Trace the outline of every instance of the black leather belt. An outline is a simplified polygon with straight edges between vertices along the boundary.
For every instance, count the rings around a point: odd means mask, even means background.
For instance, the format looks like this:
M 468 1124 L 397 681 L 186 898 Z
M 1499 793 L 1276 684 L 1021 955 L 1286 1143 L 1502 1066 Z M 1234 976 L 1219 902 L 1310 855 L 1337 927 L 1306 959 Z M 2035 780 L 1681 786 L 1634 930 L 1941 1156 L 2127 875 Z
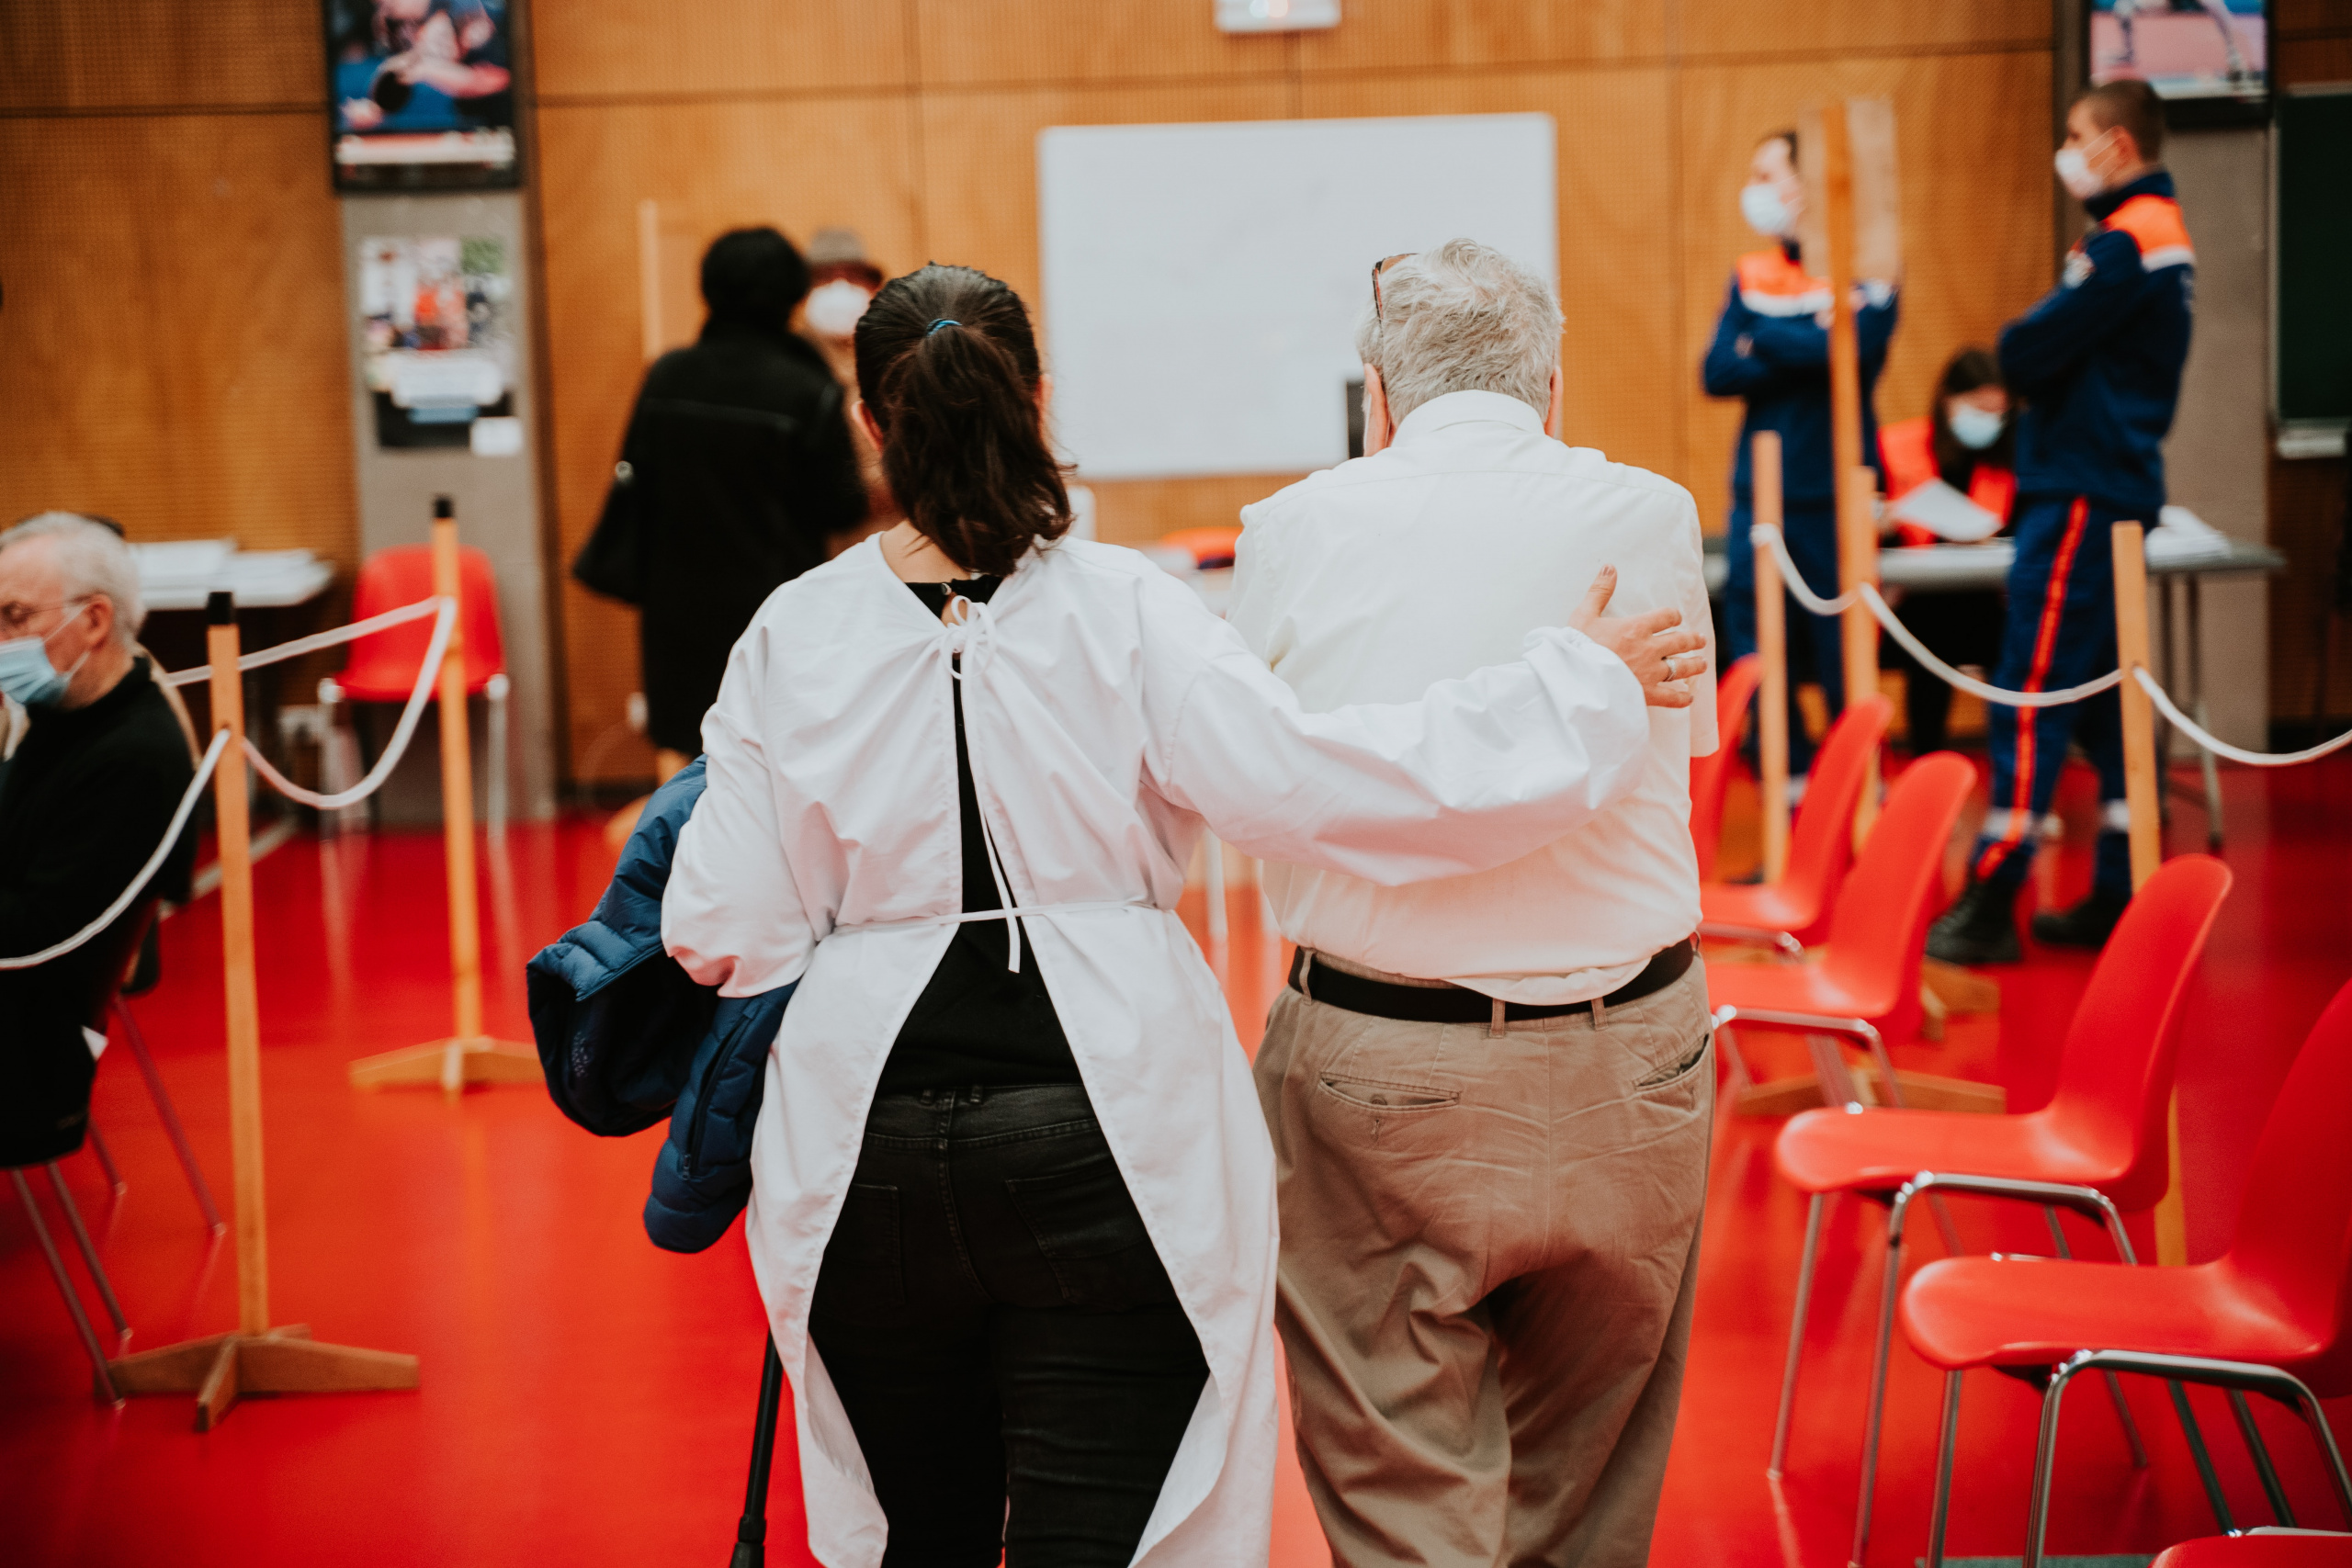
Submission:
M 1313 967 L 1310 989 L 1306 980 L 1310 953 L 1303 948 L 1295 954 L 1289 976 L 1289 987 L 1317 1001 L 1358 1013 L 1398 1021 L 1440 1023 L 1490 1023 L 1495 999 L 1453 984 L 1437 987 L 1401 986 L 1355 976 L 1324 964 Z M 1629 1004 L 1657 993 L 1684 976 L 1697 956 L 1697 943 L 1692 937 L 1660 951 L 1631 980 L 1599 999 L 1604 1009 Z M 1504 1006 L 1504 1021 L 1533 1021 L 1591 1013 L 1593 1003 L 1589 1000 L 1546 1007 L 1507 1002 Z

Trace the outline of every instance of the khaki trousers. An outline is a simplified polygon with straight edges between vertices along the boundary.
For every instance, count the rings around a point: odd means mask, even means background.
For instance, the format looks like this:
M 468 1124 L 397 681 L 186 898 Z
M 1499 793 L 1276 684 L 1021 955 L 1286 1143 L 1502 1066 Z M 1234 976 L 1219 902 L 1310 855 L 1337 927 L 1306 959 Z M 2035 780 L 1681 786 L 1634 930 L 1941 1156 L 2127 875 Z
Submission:
M 1423 1563 L 1451 1568 L 1615 1568 L 1645 1562 L 1688 1353 L 1714 1085 L 1702 964 L 1652 997 L 1595 1013 L 1506 1025 L 1414 1023 L 1354 1014 L 1283 989 L 1274 1003 L 1254 1074 L 1276 1151 L 1282 1241 L 1277 1322 L 1288 1355 L 1300 1461 L 1339 1568 Z

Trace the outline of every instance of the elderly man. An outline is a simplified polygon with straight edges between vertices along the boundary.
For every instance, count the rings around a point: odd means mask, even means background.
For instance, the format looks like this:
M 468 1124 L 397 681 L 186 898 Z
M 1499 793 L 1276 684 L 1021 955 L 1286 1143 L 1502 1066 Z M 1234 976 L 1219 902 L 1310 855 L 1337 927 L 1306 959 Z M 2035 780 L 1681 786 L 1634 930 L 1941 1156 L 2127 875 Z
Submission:
M 0 692 L 23 712 L 25 735 L 0 771 L 0 957 L 23 957 L 73 935 L 103 912 L 153 854 L 193 775 L 187 745 L 165 696 L 133 648 L 143 614 L 135 558 L 115 531 L 80 515 L 51 512 L 0 532 Z M 52 1160 L 83 1141 L 95 1061 L 83 1032 L 108 964 L 121 958 L 119 924 L 72 953 L 31 968 L 0 970 L 0 1168 Z M 184 897 L 193 842 L 185 837 L 159 878 L 159 891 Z
M 1690 1334 L 1713 1085 L 1704 979 L 1692 942 L 1701 906 L 1688 818 L 1688 760 L 1717 745 L 1708 656 L 1684 655 L 1693 705 L 1652 710 L 1645 770 L 1630 795 L 1583 827 L 1521 860 L 1479 874 L 1392 888 L 1327 872 L 1269 864 L 1265 889 L 1299 956 L 1270 1017 L 1255 1075 L 1277 1152 L 1282 1249 L 1278 1316 L 1295 1382 L 1299 1455 L 1338 1564 L 1639 1564 L 1646 1558 Z M 1514 658 L 1527 632 L 1557 619 L 1560 589 L 1616 568 L 1619 613 L 1676 609 L 1689 629 L 1708 625 L 1698 514 L 1680 486 L 1561 443 L 1560 312 L 1545 282 L 1492 249 L 1462 240 L 1378 265 L 1357 343 L 1365 366 L 1366 454 L 1246 509 L 1229 619 L 1310 709 L 1408 698 L 1436 681 Z

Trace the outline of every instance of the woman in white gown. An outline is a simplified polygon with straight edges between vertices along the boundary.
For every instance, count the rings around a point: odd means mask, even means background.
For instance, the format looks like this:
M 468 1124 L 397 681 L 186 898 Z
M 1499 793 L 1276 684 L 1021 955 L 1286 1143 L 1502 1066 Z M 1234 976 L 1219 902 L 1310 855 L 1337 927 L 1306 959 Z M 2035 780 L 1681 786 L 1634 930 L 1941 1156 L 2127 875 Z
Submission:
M 1688 702 L 1666 660 L 1703 645 L 1661 615 L 1606 620 L 1607 573 L 1570 628 L 1532 635 L 1524 660 L 1434 687 L 1421 702 L 1310 715 L 1192 592 L 1132 551 L 1067 539 L 1068 501 L 1042 425 L 1046 390 L 1024 307 L 1003 284 L 967 268 L 931 266 L 886 287 L 856 329 L 861 409 L 908 521 L 776 591 L 741 637 L 704 728 L 708 786 L 682 837 L 664 905 L 665 944 L 697 979 L 738 997 L 798 982 L 771 1055 L 746 1231 L 776 1346 L 790 1375 L 812 1550 L 831 1568 L 1099 1565 L 1264 1562 L 1277 1432 L 1272 1303 L 1276 1244 L 1271 1148 L 1220 987 L 1174 910 L 1203 822 L 1245 852 L 1396 883 L 1486 870 L 1560 837 L 1635 782 L 1648 733 L 1644 705 Z

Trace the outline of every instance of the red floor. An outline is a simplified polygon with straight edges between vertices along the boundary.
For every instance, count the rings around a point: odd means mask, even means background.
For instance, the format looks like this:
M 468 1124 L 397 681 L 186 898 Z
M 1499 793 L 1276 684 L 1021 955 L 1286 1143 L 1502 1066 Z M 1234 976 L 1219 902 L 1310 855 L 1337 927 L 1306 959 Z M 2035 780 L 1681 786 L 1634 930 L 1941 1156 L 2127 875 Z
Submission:
M 447 1031 L 438 839 L 389 833 L 322 846 L 298 839 L 258 867 L 273 1311 L 330 1340 L 420 1354 L 419 1393 L 248 1402 L 210 1435 L 192 1434 L 186 1400 L 144 1398 L 116 1413 L 89 1402 L 86 1369 L 19 1210 L 0 1201 L 0 1560 L 12 1564 L 721 1562 L 732 1539 L 761 1345 L 755 1296 L 739 1240 L 686 1258 L 650 1248 L 638 1221 L 656 1135 L 601 1142 L 573 1129 L 533 1089 L 356 1095 L 344 1083 L 347 1060 Z M 1719 1138 L 1691 1366 L 1654 1557 L 1658 1563 L 1843 1563 L 1877 1276 L 1877 1211 L 1839 1210 L 1826 1243 L 1789 1480 L 1778 1492 L 1763 1477 L 1803 1208 L 1770 1174 L 1770 1123 L 1735 1122 Z M 2352 966 L 2352 758 L 2312 768 L 2225 775 L 2235 887 L 2192 1000 L 2181 1068 L 2193 1255 L 2224 1245 L 2245 1156 L 2296 1041 Z M 96 1106 L 130 1185 L 113 1201 L 86 1154 L 66 1167 L 143 1348 L 233 1323 L 233 1258 L 209 1242 L 131 1063 L 105 1064 Z M 2211 1529 L 2177 1434 L 2149 1388 L 2132 1393 L 2155 1463 L 2133 1473 L 2105 1402 L 2089 1387 L 2070 1401 L 2053 1550 L 2142 1552 Z M 580 824 L 517 832 L 484 863 L 491 1027 L 526 1038 L 521 961 L 593 904 L 608 864 L 596 832 Z M 164 926 L 165 984 L 136 1006 L 212 1179 L 228 1195 L 216 900 L 202 901 Z M 2047 1096 L 2055 1045 L 2088 964 L 2041 952 L 2004 978 L 2003 1017 L 1956 1021 L 1948 1043 L 1900 1050 L 1914 1066 L 2003 1081 L 2018 1110 Z M 1964 1408 L 1955 1554 L 2017 1552 L 2036 1400 L 2017 1382 L 1973 1377 Z M 1937 1380 L 1897 1348 L 1874 1562 L 1910 1562 L 1924 1548 Z M 1239 893 L 1226 973 L 1240 1032 L 1251 1043 L 1281 963 Z M 1273 1546 L 1277 1568 L 1319 1563 L 1320 1538 L 1286 1467 Z M 1970 1247 L 2041 1248 L 2038 1218 L 1954 1203 Z M 2265 1416 L 2307 1525 L 2332 1517 L 2306 1442 Z M 807 1561 L 788 1442 L 771 1493 L 773 1562 Z M 2242 1525 L 2267 1518 L 2219 1402 L 2203 1405 Z M 2075 780 L 2062 803 L 2075 830 L 2044 893 L 2072 897 L 2085 878 L 2089 806 Z M 2201 840 L 2202 811 L 2180 806 L 2173 849 Z

